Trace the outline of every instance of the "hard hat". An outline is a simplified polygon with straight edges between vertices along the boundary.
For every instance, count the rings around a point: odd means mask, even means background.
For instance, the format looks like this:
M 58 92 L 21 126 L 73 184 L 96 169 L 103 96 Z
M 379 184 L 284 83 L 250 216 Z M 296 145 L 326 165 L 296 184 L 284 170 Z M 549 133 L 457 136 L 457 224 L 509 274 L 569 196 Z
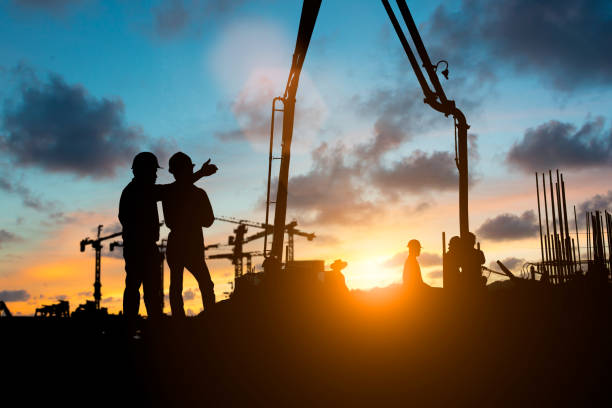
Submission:
M 422 248 L 422 247 L 419 241 L 415 239 L 413 239 L 409 241 L 407 245 L 408 248 Z
M 453 247 L 457 247 L 457 249 L 460 245 L 461 241 L 460 237 L 456 236 L 453 236 L 449 241 L 449 248 Z
M 348 264 L 348 263 L 341 260 L 342 259 L 336 259 L 330 266 L 330 268 L 333 270 L 341 270 L 345 268 Z
M 194 165 L 190 157 L 182 152 L 176 152 L 169 160 L 169 173 L 173 173 L 180 168 L 187 168 L 192 169 Z
M 140 152 L 135 156 L 133 160 L 132 169 L 141 168 L 160 168 L 157 158 L 153 153 L 149 152 Z

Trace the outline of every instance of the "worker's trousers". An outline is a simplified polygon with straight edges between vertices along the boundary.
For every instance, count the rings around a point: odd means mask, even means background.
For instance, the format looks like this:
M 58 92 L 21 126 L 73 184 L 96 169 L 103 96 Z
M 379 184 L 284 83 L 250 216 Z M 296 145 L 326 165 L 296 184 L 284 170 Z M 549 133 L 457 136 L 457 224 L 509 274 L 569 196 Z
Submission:
M 197 248 L 197 245 L 190 245 L 186 243 L 171 232 L 168 238 L 167 250 L 166 252 L 168 265 L 170 269 L 170 283 L 169 294 L 172 316 L 181 317 L 185 316 L 184 306 L 182 293 L 183 289 L 183 274 L 185 267 L 189 270 L 195 278 L 198 284 L 202 298 L 203 308 L 207 309 L 215 303 L 214 285 L 205 261 L 203 243 L 201 248 Z
M 148 317 L 154 318 L 162 316 L 162 291 L 161 284 L 162 280 L 161 271 L 161 264 L 162 258 L 156 243 L 152 243 L 147 245 L 133 245 L 125 244 L 123 251 L 125 262 L 126 277 L 123 304 L 123 311 L 126 318 L 134 318 L 138 316 L 140 301 L 140 286 L 143 285 L 143 295 Z

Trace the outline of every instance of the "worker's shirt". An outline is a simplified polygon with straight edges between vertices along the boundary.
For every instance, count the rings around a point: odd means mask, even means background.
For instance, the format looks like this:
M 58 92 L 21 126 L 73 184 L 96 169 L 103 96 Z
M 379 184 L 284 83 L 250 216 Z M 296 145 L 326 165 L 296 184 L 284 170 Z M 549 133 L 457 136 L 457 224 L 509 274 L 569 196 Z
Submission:
M 203 252 L 203 244 L 202 227 L 208 227 L 214 222 L 214 216 L 211 204 L 205 191 L 191 184 L 175 182 L 170 184 L 165 192 L 162 201 L 162 207 L 166 224 L 171 231 L 169 237 L 169 246 L 172 239 L 174 248 L 177 241 L 181 242 L 181 244 L 187 252 L 198 251 Z
M 413 287 L 422 286 L 423 282 L 421 274 L 420 266 L 415 256 L 409 256 L 406 260 L 404 265 L 403 278 L 403 282 L 405 286 L 409 287 Z
M 480 250 L 476 248 L 469 248 L 466 252 L 463 262 L 462 271 L 466 273 L 471 277 L 481 276 L 482 272 L 481 266 L 486 262 L 485 258 L 484 253 Z
M 157 201 L 162 201 L 169 196 L 175 191 L 174 183 L 165 185 L 161 184 L 150 184 L 141 182 L 137 178 L 133 178 L 131 182 L 125 187 L 120 198 L 119 211 L 119 220 L 123 228 L 122 236 L 125 245 L 148 245 L 152 243 L 156 243 L 159 239 L 159 218 L 157 208 Z M 192 175 L 191 183 L 194 183 L 204 176 L 201 169 Z
M 122 236 L 125 245 L 130 246 L 155 244 L 159 239 L 159 218 L 157 208 L 157 202 L 163 199 L 169 192 L 169 185 L 153 185 L 139 182 L 135 177 L 124 189 L 121 195 L 119 207 L 119 220 L 123 228 Z

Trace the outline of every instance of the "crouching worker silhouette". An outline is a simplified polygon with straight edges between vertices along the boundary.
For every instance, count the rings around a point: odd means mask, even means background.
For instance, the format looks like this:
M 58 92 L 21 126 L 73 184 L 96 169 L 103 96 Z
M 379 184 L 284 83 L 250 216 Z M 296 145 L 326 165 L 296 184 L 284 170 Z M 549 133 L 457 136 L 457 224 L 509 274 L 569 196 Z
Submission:
M 173 191 L 161 200 L 166 224 L 170 231 L 168 238 L 166 254 L 170 272 L 170 302 L 173 317 L 185 317 L 182 294 L 183 288 L 183 272 L 186 267 L 193 275 L 198 283 L 202 298 L 204 309 L 209 310 L 215 303 L 214 287 L 209 271 L 205 262 L 202 227 L 210 227 L 214 220 L 214 214 L 206 192 L 192 184 L 193 170 L 194 166 L 189 156 L 179 151 L 169 159 L 169 170 L 173 175 L 176 181 L 170 185 Z
M 157 246 L 160 225 L 156 202 L 160 201 L 173 191 L 170 185 L 156 185 L 157 171 L 160 167 L 156 156 L 150 152 L 141 152 L 136 155 L 133 161 L 132 168 L 134 178 L 124 189 L 121 195 L 118 217 L 122 226 L 122 235 L 124 244 L 123 253 L 125 264 L 126 276 L 123 303 L 123 312 L 125 317 L 132 322 L 138 315 L 140 300 L 140 286 L 143 285 L 144 300 L 148 316 L 153 319 L 162 316 L 162 292 L 160 274 L 161 255 Z M 203 177 L 213 174 L 217 171 L 217 167 L 208 160 L 201 169 L 194 173 L 189 182 L 193 183 Z

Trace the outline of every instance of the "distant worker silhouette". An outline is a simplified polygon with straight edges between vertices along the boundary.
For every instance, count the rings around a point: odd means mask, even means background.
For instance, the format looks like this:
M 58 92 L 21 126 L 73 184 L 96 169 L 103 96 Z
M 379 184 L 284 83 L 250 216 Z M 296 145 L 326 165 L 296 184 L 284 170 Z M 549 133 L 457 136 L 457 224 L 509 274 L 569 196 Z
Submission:
M 472 232 L 468 232 L 466 238 L 462 243 L 463 244 L 461 262 L 462 274 L 462 278 L 465 284 L 469 287 L 481 287 L 486 285 L 486 277 L 482 277 L 482 266 L 485 262 L 485 257 L 483 252 L 479 249 L 475 247 L 476 243 L 476 236 Z
M 420 243 L 417 239 L 413 239 L 408 242 L 409 253 L 404 265 L 403 276 L 403 281 L 404 287 L 409 289 L 426 287 L 427 285 L 423 282 L 421 274 L 420 266 L 416 258 L 419 256 L 422 248 Z
M 202 298 L 204 309 L 208 311 L 215 303 L 214 285 L 205 261 L 204 246 L 202 227 L 210 227 L 214 221 L 214 214 L 208 196 L 204 190 L 192 185 L 191 180 L 193 176 L 193 165 L 190 157 L 180 151 L 169 159 L 169 170 L 174 176 L 176 181 L 170 185 L 173 192 L 162 200 L 162 205 L 166 224 L 170 230 L 168 239 L 166 255 L 170 271 L 170 303 L 173 317 L 184 317 L 185 313 L 182 295 L 183 287 L 183 272 L 186 267 L 193 275 L 198 283 Z
M 170 185 L 156 185 L 157 171 L 160 167 L 156 156 L 149 152 L 141 152 L 134 157 L 132 168 L 134 178 L 124 189 L 121 195 L 119 206 L 119 220 L 122 226 L 123 247 L 126 275 L 123 303 L 123 314 L 127 319 L 132 320 L 138 316 L 140 301 L 140 286 L 143 285 L 144 299 L 148 317 L 155 318 L 162 316 L 161 300 L 162 292 L 160 274 L 161 255 L 156 243 L 159 239 L 159 219 L 156 202 L 161 200 L 171 192 Z M 192 182 L 217 171 L 217 167 L 208 160 L 199 171 L 193 175 Z
M 449 240 L 448 251 L 444 255 L 443 264 L 444 288 L 456 289 L 460 283 L 460 268 L 461 246 L 461 240 L 458 236 L 454 236 Z

